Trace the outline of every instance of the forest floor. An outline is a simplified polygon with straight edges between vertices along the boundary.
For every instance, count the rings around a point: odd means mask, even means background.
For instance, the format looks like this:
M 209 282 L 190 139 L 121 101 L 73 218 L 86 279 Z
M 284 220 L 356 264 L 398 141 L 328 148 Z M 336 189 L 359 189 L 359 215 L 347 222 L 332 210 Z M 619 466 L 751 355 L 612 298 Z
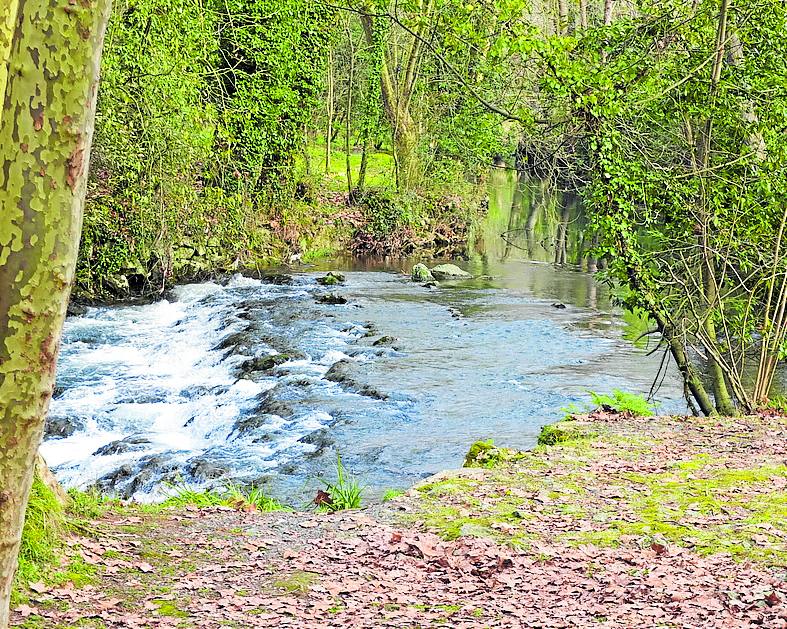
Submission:
M 16 607 L 14 619 L 21 627 L 305 627 L 698 627 L 787 627 L 787 423 L 783 418 L 703 419 L 635 419 L 601 413 L 554 425 L 544 436 L 553 443 L 522 454 L 489 446 L 474 447 L 476 466 L 435 476 L 395 500 L 363 510 L 336 513 L 241 512 L 226 508 L 164 510 L 124 509 L 107 511 L 70 542 L 72 551 L 97 570 L 93 583 L 81 586 L 32 583 L 28 601 Z

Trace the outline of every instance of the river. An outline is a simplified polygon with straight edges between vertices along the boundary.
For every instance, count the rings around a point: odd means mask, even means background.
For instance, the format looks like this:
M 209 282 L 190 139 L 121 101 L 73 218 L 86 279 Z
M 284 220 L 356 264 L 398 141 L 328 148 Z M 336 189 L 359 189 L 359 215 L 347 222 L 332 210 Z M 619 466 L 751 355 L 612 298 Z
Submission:
M 150 502 L 172 492 L 171 484 L 207 487 L 232 483 L 265 485 L 271 493 L 300 506 L 323 479 L 332 480 L 337 452 L 373 498 L 389 488 L 401 488 L 442 469 L 458 467 L 472 441 L 492 438 L 499 444 L 516 448 L 532 448 L 542 426 L 563 416 L 565 406 L 586 404 L 589 390 L 608 392 L 614 388 L 647 394 L 658 372 L 662 353 L 651 356 L 626 340 L 627 320 L 610 302 L 609 292 L 588 274 L 533 259 L 526 247 L 511 246 L 498 237 L 512 221 L 510 197 L 501 193 L 476 237 L 485 244 L 463 265 L 480 278 L 427 288 L 411 281 L 407 274 L 413 262 L 338 260 L 296 273 L 274 274 L 179 286 L 164 300 L 149 305 L 97 307 L 67 320 L 43 455 L 66 487 L 96 487 L 121 496 Z M 669 370 L 656 393 L 662 412 L 685 412 L 680 379 Z M 345 285 L 327 288 L 315 282 L 329 268 L 346 272 Z M 348 303 L 332 305 L 317 301 L 328 293 L 340 294 Z M 276 360 L 250 362 L 271 355 Z

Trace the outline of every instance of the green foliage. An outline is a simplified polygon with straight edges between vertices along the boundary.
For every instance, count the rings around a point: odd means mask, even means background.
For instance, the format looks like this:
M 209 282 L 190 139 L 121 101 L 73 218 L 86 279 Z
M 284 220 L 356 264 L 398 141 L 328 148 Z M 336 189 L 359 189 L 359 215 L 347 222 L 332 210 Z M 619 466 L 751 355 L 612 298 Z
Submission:
M 163 281 L 267 259 L 277 254 L 270 227 L 272 206 L 290 203 L 293 191 L 289 181 L 294 154 L 301 145 L 303 126 L 314 109 L 321 82 L 324 54 L 331 29 L 329 12 L 303 0 L 282 2 L 210 1 L 206 4 L 190 0 L 121 0 L 115 3 L 105 46 L 89 187 L 77 276 L 79 290 L 93 294 L 120 294 L 160 286 Z
M 636 417 L 651 416 L 655 413 L 655 408 L 642 396 L 635 394 L 614 389 L 612 395 L 602 394 L 591 391 L 589 393 L 592 402 L 595 407 L 609 412 L 613 412 L 631 415 Z
M 358 202 L 361 206 L 368 222 L 367 229 L 375 236 L 383 238 L 389 236 L 399 228 L 412 222 L 414 218 L 412 205 L 408 203 L 406 199 L 389 189 L 366 189 Z
M 217 506 L 227 506 L 243 510 L 255 510 L 267 512 L 284 510 L 285 508 L 280 502 L 267 495 L 262 488 L 253 485 L 245 488 L 237 485 L 231 485 L 223 490 L 210 489 L 206 490 L 196 490 L 185 484 L 167 485 L 171 495 L 159 506 L 163 508 L 191 506 L 202 508 Z
M 356 509 L 362 507 L 362 500 L 363 490 L 358 481 L 348 474 L 341 461 L 341 457 L 337 452 L 336 471 L 336 481 L 332 483 L 325 482 L 327 493 L 331 499 L 321 505 L 319 509 L 332 512 L 349 509 Z
M 65 511 L 55 495 L 37 476 L 33 483 L 28 504 L 19 555 L 19 566 L 16 578 L 18 583 L 25 583 L 43 578 L 47 571 L 57 564 L 67 526 Z
M 54 493 L 36 476 L 33 483 L 27 509 L 12 597 L 13 601 L 23 601 L 26 597 L 27 587 L 30 582 L 64 583 L 71 582 L 78 588 L 94 580 L 95 567 L 86 563 L 80 556 L 69 556 L 65 562 L 66 540 L 69 534 L 83 531 L 89 524 L 85 521 L 100 517 L 112 502 L 93 492 L 68 491 L 69 501 L 65 509 Z
M 294 155 L 302 145 L 304 126 L 317 104 L 323 78 L 325 55 L 331 36 L 332 11 L 305 0 L 215 0 L 221 57 L 216 73 L 221 77 L 222 99 L 220 103 L 221 124 L 217 140 L 224 173 L 219 173 L 224 187 L 233 187 L 228 178 L 234 173 L 239 185 L 254 193 L 261 191 L 276 192 L 289 188 Z
M 407 490 L 399 489 L 390 489 L 385 492 L 381 498 L 382 502 L 388 502 L 393 500 L 405 494 Z

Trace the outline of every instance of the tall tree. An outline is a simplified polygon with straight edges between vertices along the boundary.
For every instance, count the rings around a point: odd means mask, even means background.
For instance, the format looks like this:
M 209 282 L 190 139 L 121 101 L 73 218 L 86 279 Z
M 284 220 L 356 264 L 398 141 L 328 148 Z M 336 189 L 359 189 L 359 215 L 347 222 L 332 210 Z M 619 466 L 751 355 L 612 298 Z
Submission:
M 10 594 L 36 457 L 54 384 L 55 367 L 63 322 L 73 280 L 81 227 L 87 172 L 93 130 L 101 51 L 111 0 L 13 0 L 0 9 L 0 85 L 2 100 L 0 112 L 0 629 L 8 627 Z

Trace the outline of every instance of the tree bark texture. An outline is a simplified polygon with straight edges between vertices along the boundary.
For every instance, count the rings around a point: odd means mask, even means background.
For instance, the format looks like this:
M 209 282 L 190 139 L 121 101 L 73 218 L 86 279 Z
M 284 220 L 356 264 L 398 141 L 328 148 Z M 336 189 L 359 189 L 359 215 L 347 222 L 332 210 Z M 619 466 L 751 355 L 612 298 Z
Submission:
M 81 228 L 86 179 L 93 129 L 101 50 L 111 0 L 6 0 L 0 8 L 0 211 L 0 629 L 8 627 L 9 599 L 37 452 L 54 384 L 55 366 L 66 307 L 72 284 Z

